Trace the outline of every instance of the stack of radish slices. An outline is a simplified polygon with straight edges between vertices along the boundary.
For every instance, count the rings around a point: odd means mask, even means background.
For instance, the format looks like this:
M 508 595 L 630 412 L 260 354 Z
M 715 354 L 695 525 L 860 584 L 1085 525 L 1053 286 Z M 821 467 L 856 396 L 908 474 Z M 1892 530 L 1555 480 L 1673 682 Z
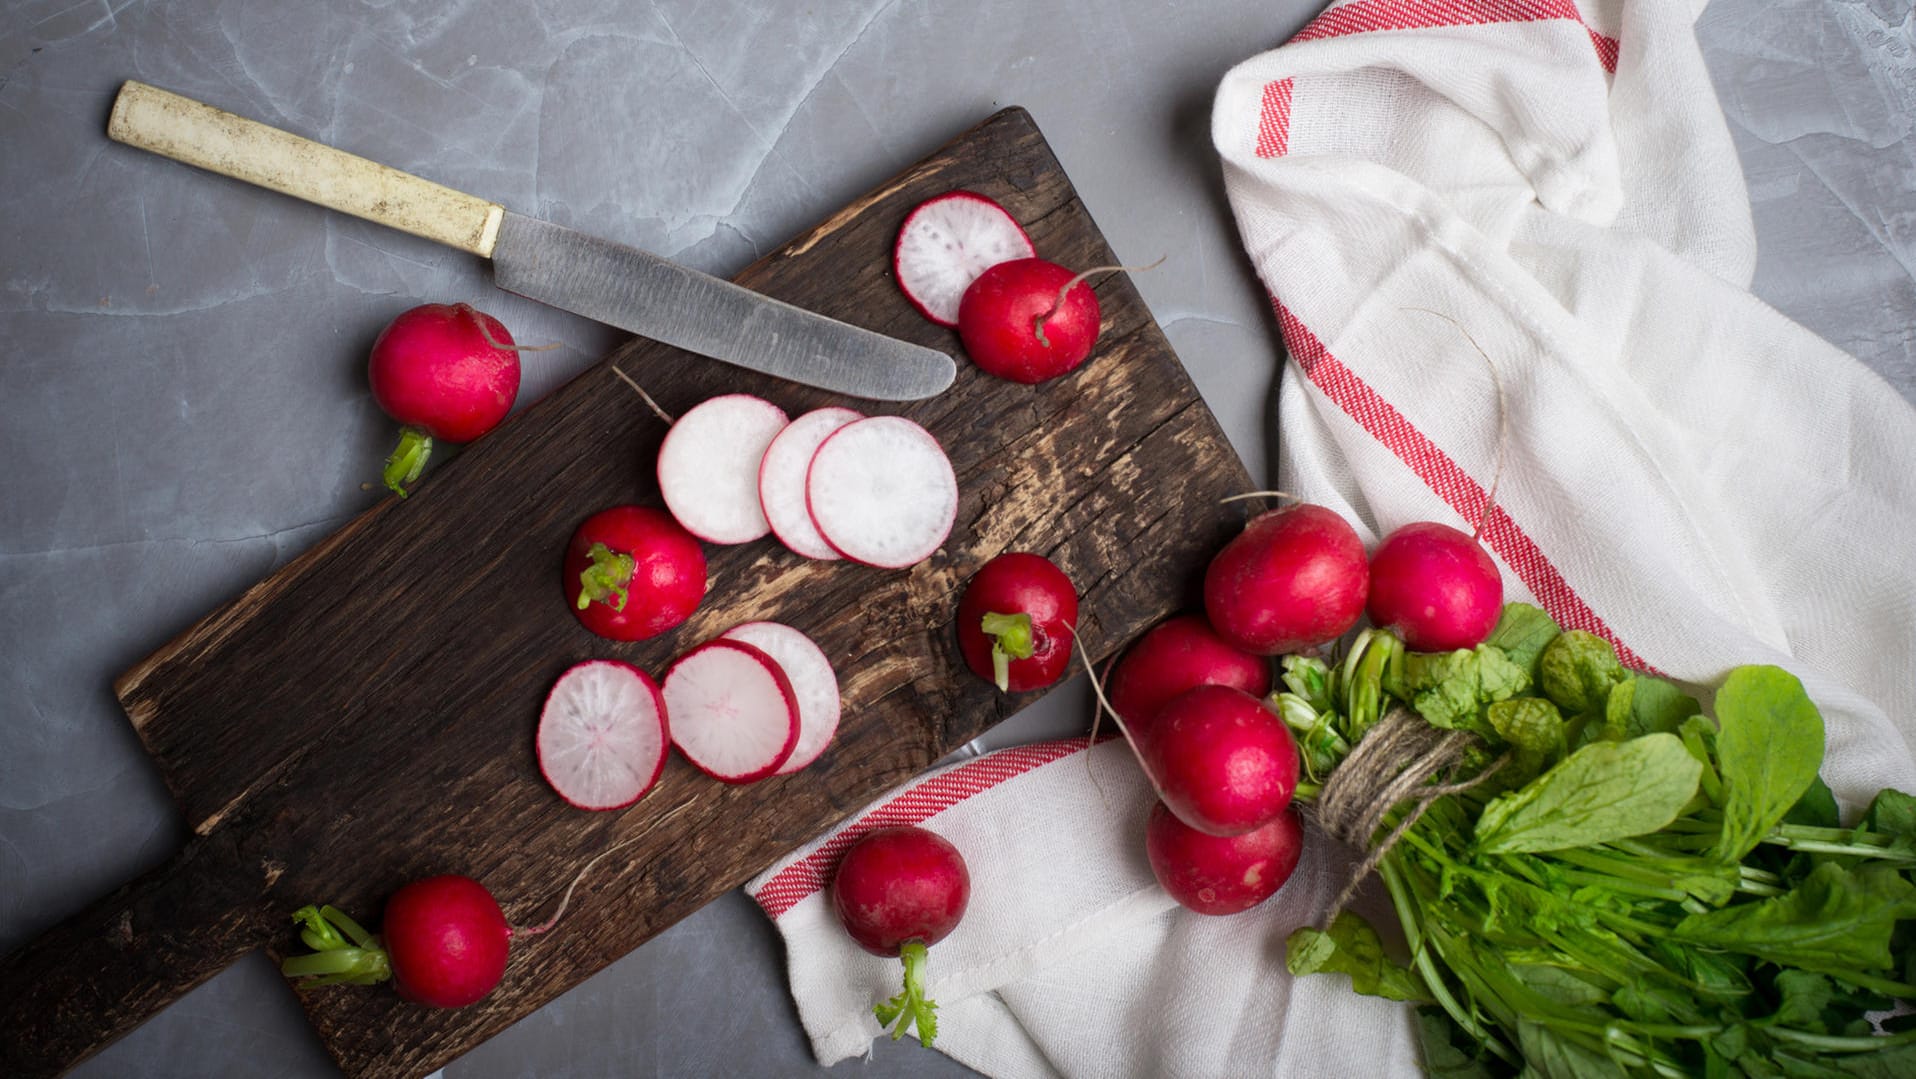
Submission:
M 683 655 L 668 669 L 662 687 L 638 667 L 611 659 L 578 663 L 563 674 L 548 694 L 537 733 L 537 755 L 544 778 L 565 801 L 581 809 L 606 810 L 630 806 L 652 788 L 662 772 L 668 744 L 676 746 L 695 767 L 724 782 L 743 783 L 799 771 L 817 759 L 835 735 L 841 714 L 837 676 L 823 651 L 801 631 L 776 622 L 754 622 L 741 625 Z
M 708 399 L 676 420 L 659 451 L 657 467 L 661 494 L 674 517 L 690 532 L 711 544 L 747 543 L 772 533 L 793 552 L 812 559 L 846 559 L 881 568 L 905 568 L 927 559 L 946 540 L 956 516 L 959 495 L 952 465 L 937 440 L 918 424 L 896 416 L 866 417 L 848 408 L 821 408 L 790 420 L 779 407 L 752 395 L 734 394 Z

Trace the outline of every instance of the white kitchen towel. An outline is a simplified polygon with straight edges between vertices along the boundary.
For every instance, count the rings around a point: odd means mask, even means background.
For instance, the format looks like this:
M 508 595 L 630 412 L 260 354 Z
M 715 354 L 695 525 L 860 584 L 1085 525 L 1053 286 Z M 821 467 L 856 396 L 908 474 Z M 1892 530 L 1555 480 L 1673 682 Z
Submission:
M 1673 0 L 1356 0 L 1331 6 L 1289 43 L 1238 66 L 1222 82 L 1212 119 L 1230 201 L 1288 347 L 1276 430 L 1281 488 L 1344 513 L 1370 541 L 1413 519 L 1477 525 L 1504 574 L 1507 593 L 1610 640 L 1628 663 L 1704 688 L 1738 663 L 1779 663 L 1802 677 L 1829 726 L 1826 778 L 1851 810 L 1879 786 L 1916 787 L 1916 412 L 1872 372 L 1749 295 L 1755 248 L 1743 180 L 1692 31 L 1698 5 Z M 1348 861 L 1314 836 L 1297 878 L 1257 911 L 1221 920 L 1188 914 L 1154 888 L 1140 850 L 1147 795 L 1118 742 L 1084 753 L 1054 745 L 980 758 L 894 795 L 749 886 L 783 931 L 800 1014 L 822 1062 L 860 1053 L 878 1030 L 867 1009 L 896 990 L 897 967 L 864 955 L 836 928 L 819 888 L 852 832 L 894 813 L 921 819 L 968 851 L 976 876 L 973 913 L 931 956 L 943 1050 L 989 1074 L 1015 1076 L 1379 1076 L 1415 1067 L 1407 1014 L 1325 975 L 1292 982 L 1282 969 L 1283 936 L 1322 915 Z M 1487 511 L 1502 425 L 1508 432 L 1501 483 Z

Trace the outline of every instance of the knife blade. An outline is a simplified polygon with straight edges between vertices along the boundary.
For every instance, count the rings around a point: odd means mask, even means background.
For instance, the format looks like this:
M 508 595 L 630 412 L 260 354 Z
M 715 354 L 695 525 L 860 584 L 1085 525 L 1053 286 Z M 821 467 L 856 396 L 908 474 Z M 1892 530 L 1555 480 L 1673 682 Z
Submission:
M 644 251 L 505 210 L 502 206 L 141 82 L 128 80 L 117 95 L 107 129 L 111 139 L 491 259 L 495 283 L 506 290 L 670 345 L 781 378 L 862 398 L 905 401 L 933 396 L 952 385 L 956 369 L 951 356 L 804 310 Z

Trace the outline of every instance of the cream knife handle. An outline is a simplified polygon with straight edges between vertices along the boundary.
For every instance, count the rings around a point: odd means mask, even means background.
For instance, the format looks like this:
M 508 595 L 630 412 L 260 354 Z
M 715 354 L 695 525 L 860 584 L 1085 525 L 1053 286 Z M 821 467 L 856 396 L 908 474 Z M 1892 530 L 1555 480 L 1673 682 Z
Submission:
M 110 139 L 482 256 L 491 257 L 503 213 L 503 207 L 284 131 L 136 81 L 125 81 L 117 97 L 107 126 Z

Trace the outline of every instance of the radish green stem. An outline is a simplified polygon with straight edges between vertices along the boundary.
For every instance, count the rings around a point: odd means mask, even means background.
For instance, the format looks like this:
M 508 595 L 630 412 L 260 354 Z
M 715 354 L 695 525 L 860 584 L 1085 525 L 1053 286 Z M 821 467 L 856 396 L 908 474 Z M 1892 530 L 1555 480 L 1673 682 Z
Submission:
M 897 1040 L 910 1028 L 915 1027 L 922 1047 L 931 1048 L 936 1034 L 936 1004 L 926 997 L 924 981 L 928 959 L 928 948 L 921 942 L 914 940 L 903 945 L 900 955 L 904 968 L 903 991 L 889 1000 L 874 1006 L 874 1013 L 882 1027 L 891 1029 L 893 1040 Z
M 342 984 L 368 985 L 387 980 L 391 975 L 390 962 L 378 939 L 335 907 L 307 905 L 294 912 L 294 920 L 301 925 L 301 939 L 314 950 L 311 954 L 288 957 L 281 964 L 282 973 L 289 978 L 305 978 L 302 987 Z
M 634 557 L 627 553 L 613 551 L 603 543 L 594 543 L 588 552 L 592 564 L 580 573 L 581 590 L 576 602 L 577 609 L 586 610 L 592 602 L 606 602 L 616 611 L 622 611 L 628 599 L 627 587 L 631 580 L 635 567 Z
M 422 473 L 433 446 L 433 440 L 424 430 L 411 426 L 402 427 L 400 443 L 386 461 L 381 475 L 385 485 L 402 498 L 408 495 L 407 485 L 416 481 Z
M 1009 662 L 1031 658 L 1035 652 L 1034 632 L 1030 616 L 1025 613 L 1008 615 L 991 612 L 982 616 L 981 623 L 982 633 L 992 641 L 992 658 L 994 682 L 1001 692 L 1008 692 Z

